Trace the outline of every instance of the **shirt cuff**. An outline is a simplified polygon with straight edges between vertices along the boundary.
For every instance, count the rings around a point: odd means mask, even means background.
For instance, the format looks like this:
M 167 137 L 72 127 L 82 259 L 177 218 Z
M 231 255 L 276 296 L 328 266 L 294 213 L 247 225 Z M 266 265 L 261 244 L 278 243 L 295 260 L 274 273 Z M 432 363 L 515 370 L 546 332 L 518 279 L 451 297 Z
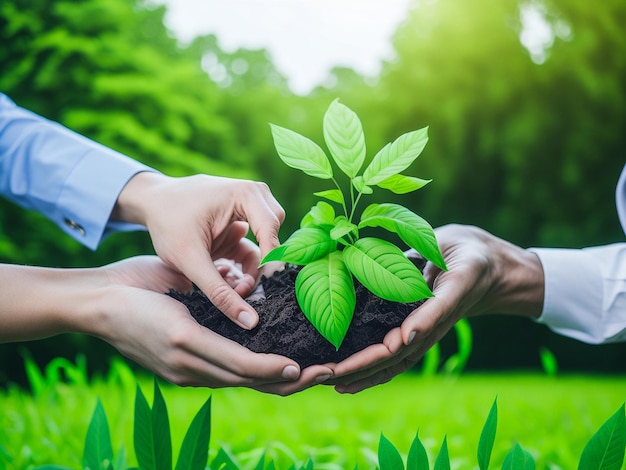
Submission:
M 558 249 L 534 248 L 530 250 L 537 254 L 543 266 L 545 282 L 545 289 L 543 311 L 537 322 L 545 324 L 558 333 L 588 343 L 597 344 L 604 341 L 604 336 L 602 332 L 603 318 L 603 293 L 602 270 L 597 261 L 588 251 L 576 249 Z
M 60 227 L 65 232 L 89 248 L 95 250 L 102 240 L 112 232 L 122 231 L 146 230 L 141 225 L 109 220 L 112 211 L 119 195 L 126 184 L 136 174 L 143 171 L 156 171 L 151 168 L 103 146 L 95 145 L 86 152 L 68 176 L 56 204 L 57 210 L 52 218 Z

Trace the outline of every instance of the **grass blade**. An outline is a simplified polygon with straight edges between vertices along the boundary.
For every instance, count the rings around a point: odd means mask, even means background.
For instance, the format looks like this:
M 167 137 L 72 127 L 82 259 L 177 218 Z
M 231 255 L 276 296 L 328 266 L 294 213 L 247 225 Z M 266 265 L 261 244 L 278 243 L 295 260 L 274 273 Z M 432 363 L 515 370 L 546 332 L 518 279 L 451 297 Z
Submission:
M 111 468 L 113 458 L 113 454 L 110 434 L 108 422 L 104 409 L 100 400 L 98 399 L 95 410 L 88 428 L 83 455 L 83 468 L 87 468 L 95 470 L 105 470 Z
M 158 470 L 172 470 L 172 449 L 170 428 L 166 404 L 155 376 L 154 383 L 154 399 L 152 411 L 152 429 L 153 443 L 155 463 Z
M 224 449 L 225 448 L 220 448 L 216 456 L 212 462 L 210 466 L 210 470 L 239 470 L 239 465 L 236 464 L 234 460 Z
M 404 470 L 404 466 L 401 455 L 394 445 L 381 433 L 379 442 L 378 457 L 380 470 Z
M 156 470 L 154 442 L 152 420 L 151 411 L 146 399 L 138 384 L 137 386 L 135 404 L 134 442 L 135 452 L 139 467 L 143 470 Z
M 429 462 L 427 453 L 419 437 L 417 432 L 416 435 L 411 445 L 408 456 L 407 461 L 407 470 L 421 470 L 429 468 Z
M 626 441 L 626 428 L 625 407 L 623 403 L 622 405 L 601 427 L 594 435 L 584 448 L 579 464 L 579 470 L 619 470 L 624 460 Z
M 478 451 L 477 453 L 479 469 L 482 470 L 487 470 L 488 468 L 495 440 L 497 425 L 497 396 L 493 403 L 485 423 L 482 429 L 479 441 Z
M 447 439 L 444 435 L 444 439 L 440 450 L 435 462 L 434 466 L 434 470 L 450 470 L 450 462 L 448 448 L 447 443 Z
M 506 456 L 502 469 L 503 470 L 535 470 L 535 463 L 530 453 L 525 450 L 517 443 Z
M 175 470 L 204 470 L 208 460 L 208 449 L 210 438 L 211 396 L 209 397 L 194 418 L 183 440 Z
M 544 371 L 548 376 L 553 377 L 557 375 L 558 369 L 558 363 L 556 358 L 552 352 L 548 348 L 542 347 L 539 352 L 542 365 Z

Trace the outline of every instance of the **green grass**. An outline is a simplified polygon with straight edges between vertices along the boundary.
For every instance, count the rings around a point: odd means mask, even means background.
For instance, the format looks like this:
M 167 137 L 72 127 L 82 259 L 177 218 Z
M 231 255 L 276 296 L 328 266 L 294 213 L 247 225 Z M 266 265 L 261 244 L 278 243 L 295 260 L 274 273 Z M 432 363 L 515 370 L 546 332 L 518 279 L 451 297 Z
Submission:
M 426 378 L 406 373 L 389 383 L 354 395 L 340 395 L 327 387 L 317 387 L 290 397 L 276 397 L 244 389 L 187 389 L 161 384 L 171 421 L 174 456 L 178 454 L 183 435 L 194 415 L 209 395 L 213 395 L 211 446 L 210 459 L 221 446 L 230 451 L 245 468 L 252 468 L 265 450 L 285 469 L 294 461 L 302 463 L 311 456 L 317 469 L 375 468 L 376 454 L 381 431 L 405 456 L 418 429 L 432 463 L 446 435 L 453 469 L 476 469 L 476 451 L 481 430 L 494 399 L 498 398 L 498 426 L 491 468 L 500 468 L 508 451 L 518 442 L 535 457 L 538 469 L 576 469 L 584 446 L 604 422 L 619 408 L 626 398 L 626 377 L 578 376 L 548 376 L 529 374 L 466 375 L 457 378 L 437 376 Z M 79 468 L 88 424 L 99 396 L 108 416 L 115 453 L 124 445 L 129 464 L 136 464 L 132 443 L 135 382 L 128 377 L 121 379 L 94 380 L 90 385 L 56 383 L 51 389 L 40 391 L 37 397 L 16 388 L 0 392 L 0 463 L 3 447 L 14 460 L 6 465 L 8 469 L 22 469 L 32 465 L 54 463 Z M 139 381 L 148 401 L 152 402 L 152 378 L 146 377 Z

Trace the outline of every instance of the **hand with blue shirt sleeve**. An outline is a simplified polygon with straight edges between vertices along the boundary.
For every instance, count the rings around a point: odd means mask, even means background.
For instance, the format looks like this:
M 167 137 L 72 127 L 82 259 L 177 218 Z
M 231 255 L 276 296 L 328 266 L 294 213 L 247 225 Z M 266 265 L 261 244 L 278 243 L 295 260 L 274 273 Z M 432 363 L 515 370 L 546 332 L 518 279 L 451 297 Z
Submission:
M 277 234 L 285 213 L 264 183 L 201 175 L 182 178 L 171 178 L 17 106 L 4 95 L 0 94 L 0 193 L 21 206 L 39 211 L 76 239 L 93 249 L 112 231 L 148 229 L 160 262 L 129 260 L 121 263 L 122 269 L 109 267 L 99 268 L 107 273 L 123 273 L 104 291 L 101 311 L 90 313 L 107 319 L 103 322 L 74 324 L 71 319 L 64 319 L 64 331 L 82 331 L 104 338 L 125 354 L 160 375 L 177 383 L 219 386 L 242 384 L 280 394 L 292 393 L 310 385 L 316 376 L 328 376 L 332 372 L 324 366 L 313 366 L 302 372 L 294 361 L 282 356 L 257 354 L 198 325 L 184 306 L 163 294 L 177 285 L 195 283 L 219 309 L 241 327 L 251 329 L 258 323 L 258 315 L 242 298 L 254 289 L 260 274 L 258 265 L 262 255 L 278 244 Z M 17 319 L 11 309 L 1 309 L 0 324 L 4 342 L 15 338 L 30 339 L 59 333 L 55 327 L 46 328 L 45 308 L 38 310 L 37 323 L 18 322 L 21 328 L 9 328 Z M 222 277 L 225 271 L 213 262 L 223 257 L 242 267 L 241 275 L 227 280 Z M 45 279 L 68 278 L 62 287 L 69 292 L 77 277 L 60 270 L 46 273 L 39 281 L 43 289 Z M 260 246 L 245 238 L 250 228 Z M 99 326 L 98 331 L 90 331 L 85 325 Z M 30 315 L 19 307 L 25 319 Z

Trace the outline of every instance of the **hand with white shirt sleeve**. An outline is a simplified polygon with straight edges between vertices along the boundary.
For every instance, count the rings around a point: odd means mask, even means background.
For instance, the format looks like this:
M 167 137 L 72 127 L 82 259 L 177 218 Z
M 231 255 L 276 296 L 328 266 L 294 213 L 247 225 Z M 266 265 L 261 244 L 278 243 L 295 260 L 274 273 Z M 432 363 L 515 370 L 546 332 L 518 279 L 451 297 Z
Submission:
M 544 291 L 543 269 L 537 255 L 503 240 L 481 229 L 471 226 L 449 225 L 434 230 L 448 269 L 445 273 L 429 262 L 425 267 L 424 276 L 433 289 L 434 297 L 428 299 L 407 317 L 401 326 L 390 331 L 381 343 L 370 346 L 339 363 L 330 366 L 334 371 L 334 377 L 325 383 L 336 386 L 337 391 L 344 393 L 354 393 L 387 381 L 415 365 L 432 346 L 437 342 L 462 318 L 493 313 L 518 315 L 536 318 L 541 315 Z

